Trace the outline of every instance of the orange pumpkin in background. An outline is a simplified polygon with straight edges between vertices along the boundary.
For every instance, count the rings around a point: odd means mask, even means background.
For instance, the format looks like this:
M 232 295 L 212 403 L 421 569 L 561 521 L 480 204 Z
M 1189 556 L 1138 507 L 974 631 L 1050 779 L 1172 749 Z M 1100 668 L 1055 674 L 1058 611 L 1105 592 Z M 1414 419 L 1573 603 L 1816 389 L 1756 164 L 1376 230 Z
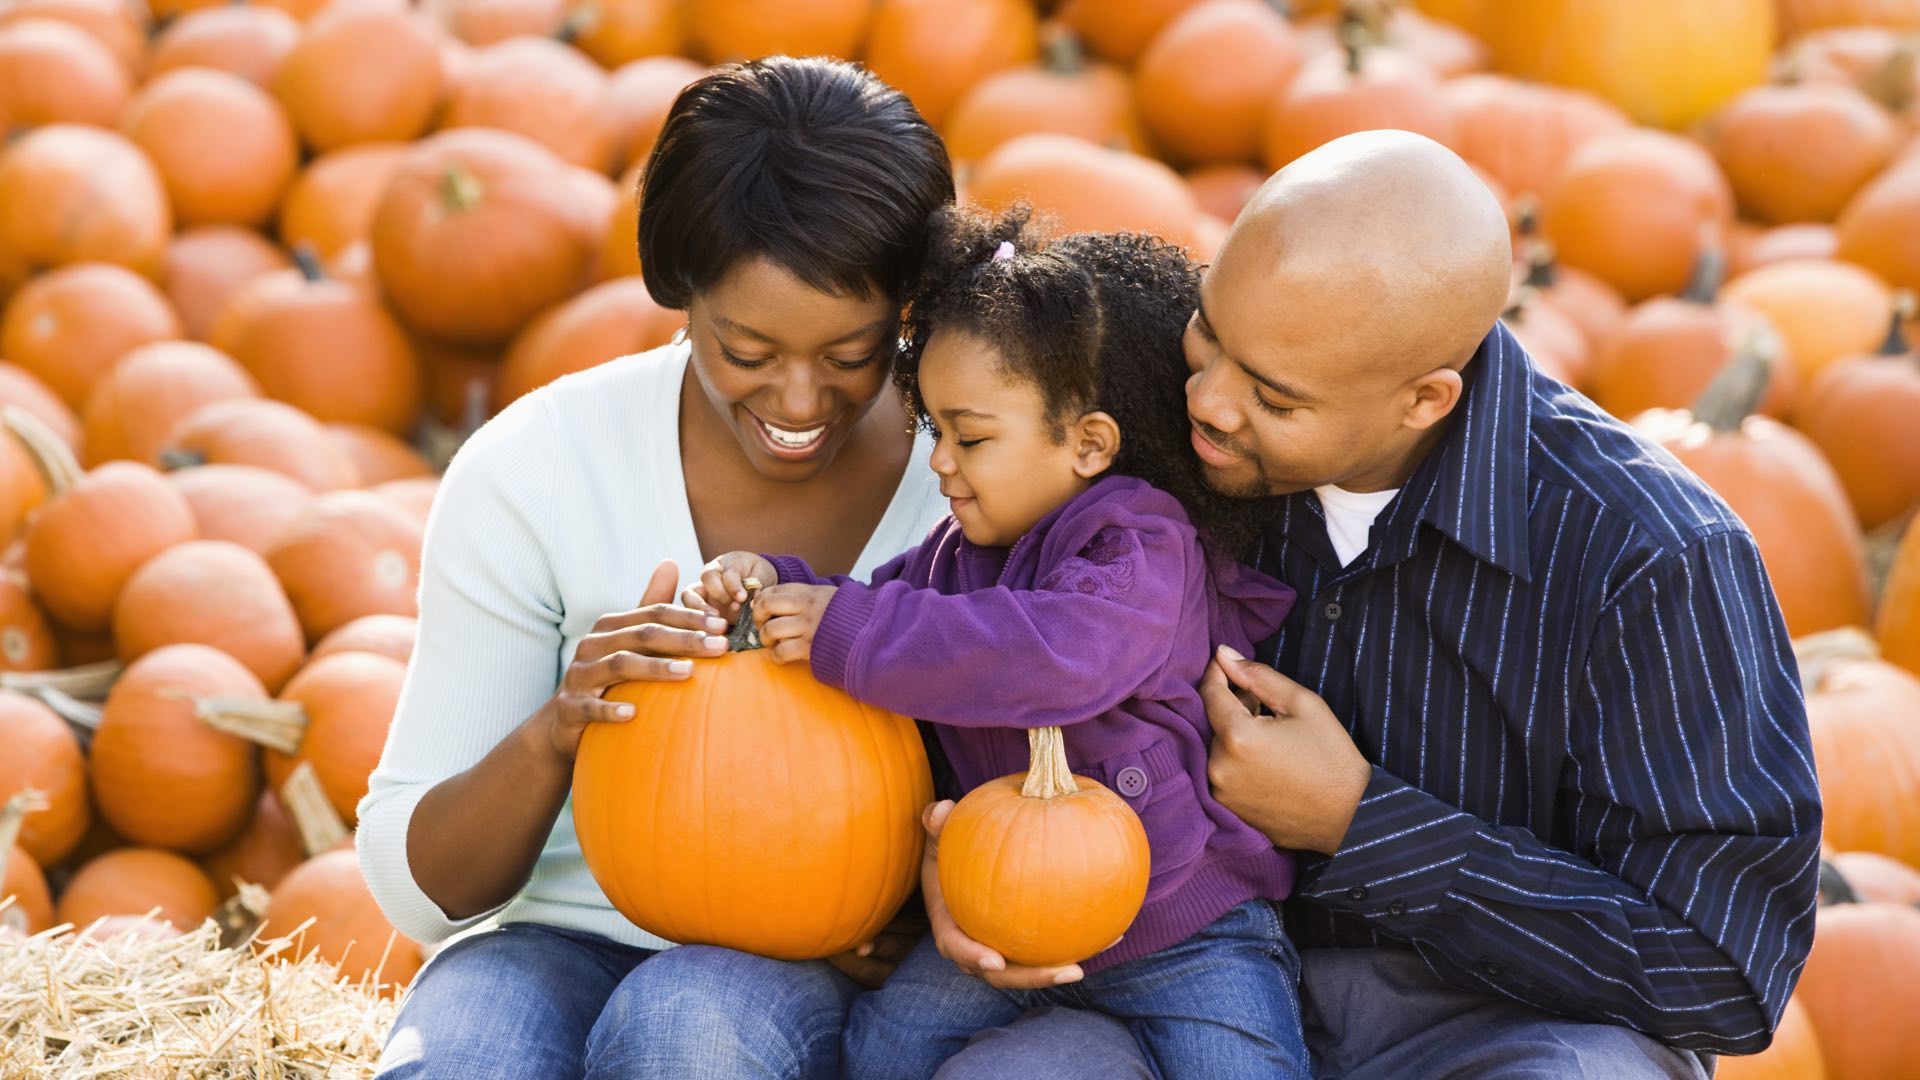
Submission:
M 101 919 L 117 916 L 141 916 L 157 908 L 157 917 L 181 931 L 192 931 L 213 915 L 219 903 L 217 891 L 200 867 L 180 855 L 159 849 L 133 847 L 108 852 L 84 864 L 70 880 L 56 907 L 56 918 L 82 929 Z
M 1853 265 L 1829 260 L 1793 260 L 1764 267 L 1727 282 L 1722 294 L 1728 302 L 1762 313 L 1781 335 L 1802 387 L 1812 382 L 1825 368 L 1841 358 L 1869 353 L 1883 341 L 1893 303 L 1892 291 L 1872 273 Z
M 1361 131 L 1390 128 L 1412 131 L 1448 144 L 1453 138 L 1453 118 L 1441 98 L 1439 77 L 1426 64 L 1395 48 L 1349 42 L 1342 50 L 1324 53 L 1307 61 L 1296 76 L 1283 87 L 1269 112 L 1263 136 L 1263 160 L 1268 167 L 1276 170 L 1334 138 Z
M 1140 113 L 1155 142 L 1172 160 L 1199 164 L 1240 162 L 1259 158 L 1267 116 L 1274 100 L 1299 70 L 1306 56 L 1296 32 L 1276 10 L 1258 0 L 1210 0 L 1178 15 L 1155 38 L 1140 59 L 1135 76 Z
M 134 348 L 124 354 L 93 386 L 84 413 L 86 461 L 90 466 L 121 459 L 149 463 L 163 447 L 175 426 L 202 406 L 216 401 L 259 397 L 260 387 L 245 369 L 220 350 L 194 342 L 163 341 Z
M 1046 132 L 1076 136 L 1099 146 L 1145 153 L 1146 144 L 1132 86 L 1125 73 L 1110 65 L 1087 60 L 1076 37 L 1061 30 L 1048 41 L 1045 58 L 1038 63 L 1004 69 L 977 82 L 955 103 L 944 128 L 945 143 L 955 163 L 979 161 L 1004 143 L 1022 135 Z
M 1081 38 L 1097 56 L 1124 65 L 1132 65 L 1173 18 L 1203 0 L 1066 0 L 1060 6 L 1059 15 Z
M 644 161 L 650 154 L 672 104 L 684 88 L 707 73 L 707 67 L 681 57 L 662 55 L 636 59 L 613 72 L 608 79 L 605 100 L 611 119 L 613 139 L 613 170 L 620 173 Z M 623 196 L 631 192 L 633 186 L 622 184 Z
M 49 19 L 27 19 L 0 28 L 0 137 L 43 124 L 70 123 L 112 127 L 132 92 L 132 81 L 123 65 L 100 43 L 79 28 Z
M 685 322 L 686 313 L 663 308 L 653 301 L 642 278 L 623 277 L 597 285 L 535 319 L 517 338 L 509 350 L 495 390 L 495 409 L 503 408 L 521 396 L 564 375 L 664 345 Z
M 174 220 L 181 225 L 228 224 L 257 227 L 268 222 L 298 167 L 299 145 L 291 123 L 282 107 L 267 93 L 238 75 L 197 67 L 168 73 L 150 82 L 135 95 L 120 119 L 121 130 L 154 161 L 168 192 Z
M 279 533 L 265 555 L 294 605 L 309 641 L 316 641 L 353 619 L 372 614 L 415 614 L 422 538 L 422 528 L 413 517 L 377 494 L 362 491 L 338 491 L 319 496 Z
M 58 667 L 60 662 L 57 640 L 52 628 L 29 590 L 23 573 L 11 567 L 0 569 L 0 671 L 40 671 Z
M 1814 441 L 1836 469 L 1865 528 L 1872 529 L 1897 519 L 1920 503 L 1920 441 L 1912 437 L 1915 416 L 1920 414 L 1920 359 L 1907 344 L 1899 315 L 1892 317 L 1886 339 L 1877 354 L 1845 359 L 1828 367 L 1808 389 L 1796 411 L 1796 424 Z
M 1711 156 L 1692 142 L 1656 131 L 1634 129 L 1591 138 L 1569 157 L 1556 185 L 1541 202 L 1541 233 L 1554 242 L 1560 257 L 1569 264 L 1600 276 L 1632 302 L 1683 289 L 1702 248 L 1718 245 L 1733 217 L 1732 191 Z
M 1883 655 L 1888 661 L 1920 676 L 1920 529 L 1909 524 L 1895 553 L 1892 569 L 1888 576 L 1880 603 L 1875 631 Z
M 184 329 L 166 297 L 148 280 L 120 266 L 103 263 L 81 263 L 45 273 L 24 286 L 7 306 L 0 327 L 0 354 L 38 378 L 75 411 L 84 407 L 94 384 L 123 354 L 138 346 L 180 337 Z
M 427 130 L 442 102 L 446 84 L 437 35 L 426 17 L 401 8 L 360 0 L 330 5 L 310 22 L 274 77 L 273 89 L 306 145 L 321 153 L 357 143 L 414 139 Z
M 1869 183 L 1850 201 L 1837 222 L 1839 241 L 1837 257 L 1866 267 L 1897 288 L 1920 289 L 1920 153 L 1910 153 Z
M 56 493 L 27 526 L 26 566 L 35 591 L 51 616 L 73 630 L 93 632 L 108 628 L 120 592 L 134 572 L 151 557 L 197 535 L 192 513 L 184 498 L 155 470 L 141 463 L 114 460 L 80 477 L 69 489 Z
M 1746 92 L 1705 123 L 1705 141 L 1726 172 L 1743 212 L 1767 223 L 1830 222 L 1837 217 L 1854 194 L 1892 161 L 1903 137 L 1892 116 L 1864 94 L 1839 84 L 1767 85 Z
M 289 254 L 257 231 L 236 226 L 212 225 L 182 230 L 170 242 L 165 259 L 165 292 L 179 315 L 186 337 L 203 342 L 209 339 L 216 320 L 232 293 L 243 284 L 266 273 L 293 267 Z
M 1803 223 L 1765 228 L 1737 221 L 1727 234 L 1728 274 L 1735 277 L 1742 276 L 1760 267 L 1782 262 L 1806 259 L 1834 259 L 1838 247 L 1838 235 L 1833 226 L 1820 223 Z
M 605 71 L 580 51 L 551 38 L 517 37 L 477 50 L 451 92 L 440 125 L 445 128 L 483 127 L 514 132 L 539 142 L 564 161 L 603 172 L 611 168 L 614 146 L 612 118 L 606 103 L 609 82 Z
M 1194 242 L 1198 206 L 1190 189 L 1173 170 L 1154 160 L 1126 152 L 1103 149 L 1066 135 L 1036 134 L 1018 137 L 1000 146 L 979 163 L 968 186 L 971 200 L 998 212 L 1022 200 L 1033 205 L 1037 219 L 1051 219 L 1062 234 L 1083 231 L 1136 231 L 1152 233 L 1181 246 Z
M 330 803 L 346 824 L 356 821 L 358 802 L 366 795 L 368 778 L 379 761 L 407 670 L 404 663 L 385 655 L 363 651 L 344 651 L 313 659 L 281 690 L 280 701 L 298 704 L 306 720 L 297 755 L 268 750 L 265 763 L 269 784 L 279 791 L 300 762 L 311 762 Z
M 262 555 L 279 533 L 315 496 L 311 488 L 285 473 L 249 465 L 229 464 L 208 464 L 174 470 L 166 475 L 170 483 L 187 499 L 202 539 L 230 541 Z
M 31 271 L 81 262 L 114 262 L 150 276 L 157 272 L 173 225 L 165 188 L 151 161 L 132 142 L 113 132 L 76 124 L 53 124 L 31 130 L 0 150 L 0 247 L 11 261 Z
M 387 656 L 404 664 L 410 660 L 418 628 L 417 620 L 408 616 L 379 614 L 362 617 L 339 627 L 315 645 L 310 655 L 313 660 L 338 652 L 358 651 Z
M 1472 75 L 1448 81 L 1442 88 L 1442 97 L 1453 119 L 1454 139 L 1451 145 L 1468 161 L 1490 172 L 1512 195 L 1544 198 L 1553 190 L 1570 157 L 1593 138 L 1629 129 L 1631 121 L 1615 105 L 1589 93 L 1524 82 L 1502 75 Z
M 777 55 L 853 58 L 858 55 L 875 12 L 873 0 L 811 0 L 803 5 L 784 0 L 702 0 L 697 17 L 688 22 L 688 46 L 694 55 L 714 65 Z
M 1920 869 L 1887 855 L 1876 852 L 1859 851 L 1833 854 L 1827 862 L 1838 872 L 1858 901 L 1920 905 Z
M 301 36 L 300 24 L 286 12 L 256 4 L 227 4 L 189 13 L 171 21 L 154 41 L 150 59 L 151 77 L 187 67 L 211 68 L 237 75 L 264 89 L 270 89 L 279 70 Z
M 382 992 L 390 997 L 408 984 L 424 962 L 418 945 L 395 931 L 378 907 L 361 873 L 355 851 L 342 848 L 315 856 L 288 873 L 272 891 L 263 939 L 292 934 L 311 918 L 312 924 L 298 935 L 299 946 L 290 957 L 297 960 L 315 952 L 340 968 L 342 976 L 351 981 L 382 984 Z
M 29 787 L 38 791 L 45 802 L 45 808 L 23 816 L 17 838 L 0 843 L 0 853 L 17 843 L 40 867 L 55 867 L 71 853 L 85 834 L 91 818 L 84 759 L 77 739 L 67 723 L 40 701 L 14 690 L 0 690 L 0 743 L 9 749 L 0 762 L 0 803 Z
M 240 661 L 270 693 L 278 690 L 300 666 L 306 654 L 299 619 L 279 582 L 260 555 L 240 545 L 220 540 L 194 540 L 174 546 L 148 560 L 132 576 L 118 598 L 114 614 L 114 635 L 122 661 L 129 664 L 165 646 L 188 643 L 209 645 Z
M 878 77 L 905 94 L 931 126 L 943 128 L 954 105 L 968 89 L 995 72 L 1029 63 L 1037 57 L 1036 16 L 1028 0 L 879 0 L 868 33 L 864 55 L 866 65 Z
M 357 486 L 360 481 L 352 461 L 311 416 L 285 403 L 262 399 L 227 399 L 202 406 L 176 425 L 154 461 L 170 469 L 212 464 L 248 465 L 280 472 L 298 481 L 316 493 Z
M 229 845 L 203 858 L 200 863 L 223 900 L 237 893 L 235 879 L 271 889 L 304 861 L 306 856 L 297 826 L 279 799 L 269 790 L 263 789 L 247 829 Z
M 1920 910 L 1889 904 L 1841 904 L 1820 908 L 1812 948 L 1795 992 L 1818 1034 L 1827 1076 L 1836 1080 L 1858 1077 L 1904 1077 L 1920 1075 L 1920 1026 L 1910 1022 L 1920 1011 L 1920 985 L 1911 976 L 1920 969 Z
M 1827 1080 L 1827 1072 L 1820 1056 L 1820 1039 L 1798 998 L 1788 998 L 1786 1010 L 1780 1014 L 1780 1025 L 1773 1030 L 1773 1042 L 1757 1054 L 1722 1056 L 1714 1069 L 1714 1080 Z
M 360 143 L 323 154 L 308 164 L 291 185 L 279 210 L 279 233 L 289 250 L 308 244 L 322 259 L 332 258 L 356 242 L 368 240 L 380 198 L 409 151 L 408 144 L 398 142 Z
M 575 0 L 570 3 L 566 22 L 561 31 L 564 38 L 610 70 L 626 64 L 685 51 L 686 12 L 677 0 Z
M 1804 639 L 1797 644 L 1806 687 L 1808 721 L 1819 777 L 1824 816 L 1823 835 L 1837 850 L 1880 853 L 1920 869 L 1920 726 L 1920 678 L 1876 657 L 1872 641 L 1856 630 Z

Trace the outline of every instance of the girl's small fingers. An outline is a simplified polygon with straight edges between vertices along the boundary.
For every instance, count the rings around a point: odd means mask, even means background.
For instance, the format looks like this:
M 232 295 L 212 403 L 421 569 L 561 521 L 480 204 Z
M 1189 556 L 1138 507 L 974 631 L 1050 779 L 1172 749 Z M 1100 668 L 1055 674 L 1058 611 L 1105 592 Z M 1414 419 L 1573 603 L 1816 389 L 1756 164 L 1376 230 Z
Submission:
M 729 567 L 725 573 L 723 583 L 724 595 L 732 598 L 736 602 L 743 602 L 747 599 L 742 572 L 736 567 Z

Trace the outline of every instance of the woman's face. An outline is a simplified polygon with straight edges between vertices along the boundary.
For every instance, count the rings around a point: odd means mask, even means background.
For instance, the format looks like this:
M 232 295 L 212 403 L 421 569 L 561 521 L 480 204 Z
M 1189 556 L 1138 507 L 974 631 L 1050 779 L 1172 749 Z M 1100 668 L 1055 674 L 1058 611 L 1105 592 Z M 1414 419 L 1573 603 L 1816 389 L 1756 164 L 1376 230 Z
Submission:
M 891 347 L 898 334 L 898 306 L 880 293 L 867 297 L 825 294 L 768 259 L 758 256 L 741 261 L 718 282 L 693 297 L 688 313 L 692 361 L 704 394 L 755 470 L 771 479 L 798 483 L 816 476 L 830 463 L 889 382 Z

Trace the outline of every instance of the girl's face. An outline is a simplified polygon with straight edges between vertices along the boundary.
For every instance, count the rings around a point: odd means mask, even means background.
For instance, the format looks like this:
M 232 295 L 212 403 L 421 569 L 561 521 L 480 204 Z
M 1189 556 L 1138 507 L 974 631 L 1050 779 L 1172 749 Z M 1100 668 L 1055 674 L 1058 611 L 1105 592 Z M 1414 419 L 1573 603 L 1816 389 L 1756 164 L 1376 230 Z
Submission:
M 1085 490 L 1111 463 L 1119 448 L 1119 430 L 1108 414 L 1097 412 L 1061 423 L 1059 432 L 1050 425 L 1039 388 L 1008 376 L 1000 353 L 974 336 L 936 330 L 924 348 L 918 374 L 918 393 L 934 424 L 937 442 L 930 461 L 965 537 L 976 545 L 995 547 L 1010 546 L 1050 512 Z
M 797 482 L 814 478 L 831 462 L 888 383 L 890 346 L 898 334 L 898 306 L 881 294 L 865 298 L 823 293 L 763 256 L 743 260 L 717 283 L 694 296 L 688 312 L 692 362 L 705 396 L 756 471 L 770 479 Z

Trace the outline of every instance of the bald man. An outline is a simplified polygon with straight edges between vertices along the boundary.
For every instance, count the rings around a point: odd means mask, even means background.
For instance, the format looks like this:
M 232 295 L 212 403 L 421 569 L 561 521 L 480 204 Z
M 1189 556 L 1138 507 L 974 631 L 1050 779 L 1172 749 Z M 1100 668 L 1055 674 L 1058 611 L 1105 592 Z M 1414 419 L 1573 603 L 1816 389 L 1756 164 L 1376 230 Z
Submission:
M 1539 370 L 1499 322 L 1512 259 L 1503 211 L 1458 156 L 1417 134 L 1375 131 L 1333 141 L 1272 176 L 1237 220 L 1208 275 L 1187 337 L 1192 443 L 1217 491 L 1274 501 L 1274 520 L 1254 561 L 1301 592 L 1283 631 L 1248 659 L 1222 650 L 1203 686 L 1214 731 L 1211 777 L 1218 799 L 1303 860 L 1288 925 L 1300 950 L 1306 1031 L 1320 1077 L 1707 1077 L 1714 1053 L 1752 1053 L 1767 1045 L 1811 943 L 1821 818 L 1806 719 L 1790 642 L 1751 535 L 1727 507 L 1675 460 Z M 1052 1012 L 981 1039 L 940 1075 L 1146 1075 L 1118 1024 Z M 935 912 L 944 951 L 967 962 L 992 961 Z M 1059 973 L 1006 967 L 986 974 L 1007 985 L 1045 985 Z M 1033 1052 L 1053 1053 L 1059 1073 L 1018 1067 Z

